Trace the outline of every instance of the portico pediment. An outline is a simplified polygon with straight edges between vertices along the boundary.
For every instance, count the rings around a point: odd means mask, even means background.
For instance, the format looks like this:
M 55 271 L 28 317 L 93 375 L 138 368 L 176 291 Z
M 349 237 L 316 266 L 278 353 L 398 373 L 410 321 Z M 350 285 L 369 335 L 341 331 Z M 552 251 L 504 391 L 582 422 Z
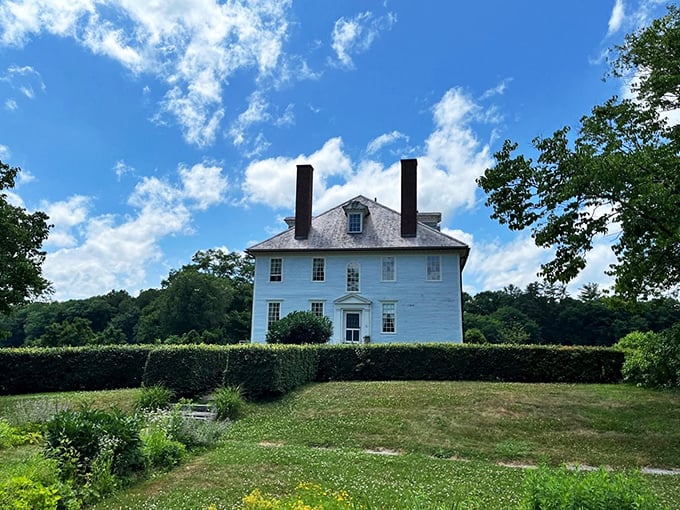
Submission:
M 339 305 L 371 305 L 372 301 L 361 296 L 356 294 L 347 294 L 335 300 L 334 299 L 334 304 Z

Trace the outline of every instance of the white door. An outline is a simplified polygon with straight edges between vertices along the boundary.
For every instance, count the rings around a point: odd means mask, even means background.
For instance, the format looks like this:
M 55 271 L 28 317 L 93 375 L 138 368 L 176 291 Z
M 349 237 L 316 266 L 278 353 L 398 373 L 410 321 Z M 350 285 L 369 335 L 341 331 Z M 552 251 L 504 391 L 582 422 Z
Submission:
M 345 342 L 358 343 L 361 337 L 361 311 L 345 311 L 344 324 L 344 328 L 345 332 L 344 337 Z

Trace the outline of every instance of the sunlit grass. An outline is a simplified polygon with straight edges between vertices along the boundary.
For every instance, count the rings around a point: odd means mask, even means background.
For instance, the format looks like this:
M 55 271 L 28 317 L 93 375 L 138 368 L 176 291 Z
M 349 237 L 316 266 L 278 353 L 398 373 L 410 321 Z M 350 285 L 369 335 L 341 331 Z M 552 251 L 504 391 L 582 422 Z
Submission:
M 455 499 L 474 498 L 484 510 L 514 509 L 521 498 L 526 470 L 503 466 L 499 463 L 557 465 L 569 462 L 626 469 L 647 466 L 680 468 L 680 393 L 651 391 L 622 385 L 573 385 L 458 382 L 351 382 L 309 385 L 276 402 L 248 405 L 243 419 L 235 422 L 217 448 L 193 458 L 166 474 L 158 475 L 97 504 L 95 510 L 206 510 L 211 503 L 218 509 L 237 508 L 243 497 L 257 488 L 270 495 L 290 494 L 300 482 L 317 483 L 331 490 L 346 490 L 353 499 L 368 502 L 371 509 L 402 509 L 422 493 L 433 503 L 449 503 Z M 669 508 L 680 508 L 680 476 L 643 476 L 652 489 Z M 114 403 L 130 409 L 138 390 L 84 394 L 94 405 L 107 406 Z M 22 447 L 0 453 L 0 479 L 37 451 L 36 447 Z M 15 400 L 29 397 L 0 397 L 0 410 L 11 408 Z M 77 403 L 80 394 L 48 395 Z

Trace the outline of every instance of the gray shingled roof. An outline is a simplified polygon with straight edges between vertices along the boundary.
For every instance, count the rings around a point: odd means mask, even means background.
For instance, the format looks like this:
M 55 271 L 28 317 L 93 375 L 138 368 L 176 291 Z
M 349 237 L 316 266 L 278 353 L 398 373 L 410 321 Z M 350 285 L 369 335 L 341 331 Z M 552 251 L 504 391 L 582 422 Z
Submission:
M 296 239 L 294 226 L 285 231 L 247 249 L 246 251 L 253 254 L 274 251 L 343 250 L 457 249 L 463 251 L 462 264 L 464 264 L 469 248 L 466 244 L 420 222 L 417 225 L 417 235 L 413 237 L 401 237 L 401 215 L 392 209 L 360 195 L 340 205 L 312 218 L 310 234 L 307 239 Z M 347 221 L 343 206 L 354 201 L 358 201 L 367 206 L 370 213 L 364 218 L 363 232 L 358 234 L 347 233 Z

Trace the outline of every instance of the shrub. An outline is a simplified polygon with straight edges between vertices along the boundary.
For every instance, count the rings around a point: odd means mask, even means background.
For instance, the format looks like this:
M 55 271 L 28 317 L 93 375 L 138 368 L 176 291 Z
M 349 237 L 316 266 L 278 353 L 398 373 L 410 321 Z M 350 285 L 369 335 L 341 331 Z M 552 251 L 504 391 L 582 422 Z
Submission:
M 333 334 L 333 328 L 331 320 L 325 316 L 318 316 L 314 313 L 310 311 L 294 311 L 270 326 L 266 339 L 267 343 L 278 344 L 305 344 L 309 343 L 322 344 L 327 343 Z
M 70 391 L 111 389 L 139 387 L 142 381 L 142 376 L 148 353 L 154 347 L 146 346 L 95 346 L 89 347 L 35 348 L 0 349 L 0 394 L 19 394 L 61 391 Z
M 158 385 L 148 387 L 143 385 L 141 392 L 134 402 L 134 408 L 140 411 L 153 411 L 158 409 L 167 408 L 174 396 L 174 391 Z
M 169 439 L 182 444 L 188 449 L 208 447 L 212 445 L 219 440 L 226 431 L 228 425 L 223 422 L 196 420 L 190 417 L 183 415 L 182 408 L 185 404 L 182 402 L 176 404 L 169 410 L 160 410 L 147 414 L 147 420 L 150 426 L 156 427 L 164 431 Z
M 144 470 L 144 458 L 141 449 L 142 444 L 139 434 L 141 426 L 137 417 L 126 415 L 118 409 L 106 411 L 84 407 L 77 410 L 64 410 L 55 415 L 53 419 L 46 424 L 45 447 L 46 455 L 57 460 L 61 472 L 62 480 L 72 480 L 77 486 L 86 486 L 94 471 L 98 470 L 109 461 L 105 456 L 110 455 L 110 473 L 119 478 L 124 479 L 136 472 Z
M 394 344 L 359 346 L 323 346 L 316 349 L 319 356 L 317 377 L 318 381 L 333 380 L 495 380 L 513 382 L 564 382 L 597 383 L 617 382 L 621 379 L 622 352 L 604 348 L 550 346 L 467 345 L 443 344 Z
M 70 484 L 59 481 L 57 464 L 53 459 L 48 459 L 37 453 L 28 457 L 21 463 L 4 473 L 8 476 L 0 482 L 0 508 L 18 510 L 51 509 L 55 508 L 54 503 L 56 498 L 58 510 L 79 510 L 81 505 Z
M 622 370 L 625 381 L 634 383 L 641 386 L 660 388 L 680 388 L 680 323 L 657 334 L 646 334 L 645 338 L 640 340 L 639 344 L 635 350 L 627 352 Z
M 14 446 L 30 443 L 31 444 L 37 444 L 41 438 L 41 433 L 35 430 L 30 430 L 34 427 L 25 427 L 18 428 L 11 426 L 5 418 L 0 418 L 0 449 L 7 448 Z
M 57 510 L 58 503 L 61 498 L 57 487 L 44 485 L 38 481 L 34 481 L 26 477 L 14 477 L 0 484 L 0 508 L 8 510 Z
M 240 387 L 229 386 L 216 389 L 211 399 L 217 414 L 217 419 L 222 420 L 235 420 L 243 415 L 245 408 L 245 402 Z
M 603 469 L 591 472 L 569 471 L 565 468 L 551 470 L 545 466 L 527 474 L 524 497 L 519 510 L 664 510 L 662 506 L 647 487 L 638 473 L 609 473 Z
M 229 355 L 224 375 L 223 386 L 240 386 L 245 397 L 252 400 L 273 397 L 278 397 L 286 394 L 294 388 L 312 381 L 316 375 L 318 367 L 317 346 L 249 345 L 232 347 L 228 350 Z
M 656 333 L 650 331 L 645 333 L 637 331 L 634 331 L 619 339 L 617 343 L 613 345 L 613 348 L 620 350 L 631 349 L 639 349 L 643 345 L 650 342 L 653 342 L 656 335 Z
M 151 414 L 146 426 L 140 434 L 143 444 L 142 450 L 148 462 L 152 467 L 162 469 L 170 469 L 181 462 L 186 454 L 186 446 L 182 443 L 171 438 L 163 420 L 157 419 L 158 415 Z
M 487 344 L 488 341 L 481 330 L 476 328 L 472 328 L 465 331 L 464 338 L 464 342 L 468 344 Z
M 178 345 L 176 346 L 163 346 L 150 352 L 144 371 L 143 382 L 145 386 L 159 385 L 174 391 L 178 397 L 194 397 L 209 392 L 220 385 L 227 357 L 227 348 L 219 346 L 195 345 Z

